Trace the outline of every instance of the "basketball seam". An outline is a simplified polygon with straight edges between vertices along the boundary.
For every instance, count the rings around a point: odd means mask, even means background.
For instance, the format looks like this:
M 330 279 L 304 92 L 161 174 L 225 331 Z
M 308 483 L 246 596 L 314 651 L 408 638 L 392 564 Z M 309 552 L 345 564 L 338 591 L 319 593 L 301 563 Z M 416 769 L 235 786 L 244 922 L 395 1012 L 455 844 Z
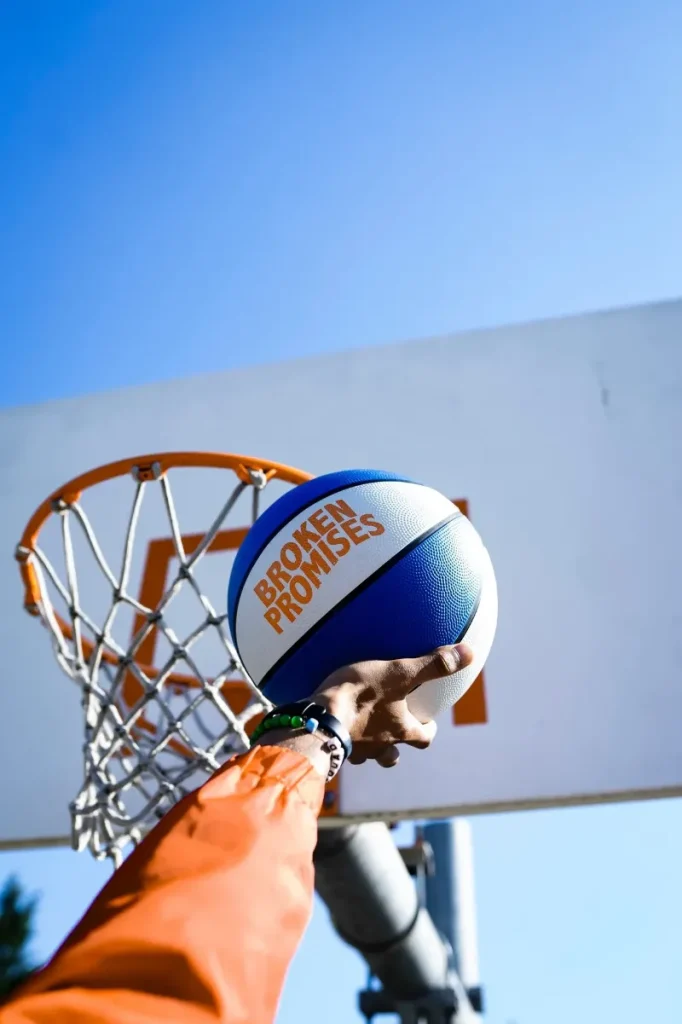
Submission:
M 256 551 L 251 560 L 235 595 L 234 608 L 238 609 L 240 598 L 249 575 L 259 557 L 271 542 L 273 538 L 290 523 L 298 517 L 309 505 L 304 505 L 278 525 L 276 533 L 269 536 Z M 409 483 L 418 486 L 424 486 L 406 478 L 397 480 L 388 478 L 370 481 L 355 481 L 342 486 L 337 486 L 316 497 L 314 504 L 324 500 L 334 494 L 341 493 L 352 488 L 378 483 Z M 234 636 L 233 641 L 239 654 L 239 649 Z M 232 627 L 230 622 L 231 632 L 236 632 Z M 235 614 L 235 622 L 236 626 L 236 611 Z
M 309 640 L 312 635 L 321 629 L 323 625 L 333 617 L 339 609 L 350 603 L 356 596 L 367 588 L 420 544 L 461 516 L 461 512 L 456 507 L 452 514 L 437 524 L 424 531 L 372 573 L 339 601 L 307 630 L 305 634 L 297 639 L 266 672 L 257 686 L 264 693 L 272 677 L 293 654 Z M 481 590 L 480 585 L 475 604 L 479 603 Z M 468 619 L 466 628 L 470 625 Z

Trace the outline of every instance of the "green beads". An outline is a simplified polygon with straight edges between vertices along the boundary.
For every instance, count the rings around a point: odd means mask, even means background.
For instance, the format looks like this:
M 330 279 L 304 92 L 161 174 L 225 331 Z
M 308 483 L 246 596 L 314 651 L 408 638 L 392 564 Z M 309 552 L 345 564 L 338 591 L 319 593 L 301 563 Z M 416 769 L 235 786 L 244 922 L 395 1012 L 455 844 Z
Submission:
M 269 716 L 262 720 L 250 736 L 250 741 L 252 745 L 257 742 L 264 733 L 270 731 L 283 728 L 299 729 L 304 727 L 305 723 L 303 718 L 297 714 L 293 716 L 286 714 Z

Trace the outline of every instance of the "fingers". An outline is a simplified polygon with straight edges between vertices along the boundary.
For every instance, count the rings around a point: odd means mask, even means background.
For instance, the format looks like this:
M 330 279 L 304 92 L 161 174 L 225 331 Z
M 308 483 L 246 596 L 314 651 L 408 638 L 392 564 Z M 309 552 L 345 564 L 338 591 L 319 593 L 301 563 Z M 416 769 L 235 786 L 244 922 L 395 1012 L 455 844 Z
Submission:
M 382 689 L 384 696 L 405 697 L 422 683 L 450 675 L 470 665 L 474 656 L 472 648 L 466 643 L 442 646 L 422 657 L 399 659 L 392 661 L 367 661 L 346 666 L 332 673 L 314 693 L 315 699 L 327 698 L 331 690 L 338 696 L 343 693 L 347 694 L 354 689 L 364 689 L 361 684 L 369 683 L 374 691 Z M 357 709 L 353 707 L 350 712 Z
M 423 683 L 448 676 L 468 666 L 473 660 L 474 655 L 472 648 L 467 644 L 462 643 L 454 645 L 441 647 L 423 657 L 412 659 L 405 659 L 395 664 L 400 669 L 401 688 L 406 696 Z
M 400 755 L 397 746 L 393 744 L 371 744 L 358 748 L 354 748 L 349 759 L 349 762 L 356 765 L 362 764 L 369 760 L 374 760 L 381 766 L 387 768 L 392 767 L 398 763 Z
M 374 760 L 383 767 L 392 767 L 398 763 L 400 755 L 396 743 L 376 742 L 365 743 L 361 742 L 354 747 L 349 760 L 351 764 L 360 765 L 369 760 Z M 425 749 L 430 746 L 435 736 L 437 729 L 436 721 L 429 721 L 423 724 L 411 716 L 411 722 L 400 729 L 400 735 L 396 742 L 401 742 L 418 749 Z
M 474 657 L 473 649 L 467 643 L 461 643 L 455 645 L 439 648 L 432 654 L 435 677 L 448 676 L 470 665 Z
M 424 683 L 451 675 L 471 664 L 474 656 L 469 645 L 463 643 L 442 647 L 420 658 L 385 661 L 370 661 L 348 666 L 329 677 L 316 696 L 336 717 L 344 718 L 344 709 L 348 716 L 347 725 L 355 746 L 350 758 L 351 763 L 359 764 L 372 759 L 386 768 L 398 762 L 397 744 L 405 743 L 418 749 L 426 749 L 433 741 L 436 731 L 435 721 L 422 723 L 410 712 L 406 700 L 407 696 Z
M 377 754 L 375 758 L 378 764 L 385 768 L 391 768 L 397 764 L 400 756 L 398 748 L 394 745 L 391 745 L 386 747 Z
M 422 723 L 414 716 L 410 716 L 412 721 L 406 731 L 404 742 L 409 745 L 419 749 L 425 749 L 429 747 L 435 737 L 437 729 L 436 722 L 432 720 Z

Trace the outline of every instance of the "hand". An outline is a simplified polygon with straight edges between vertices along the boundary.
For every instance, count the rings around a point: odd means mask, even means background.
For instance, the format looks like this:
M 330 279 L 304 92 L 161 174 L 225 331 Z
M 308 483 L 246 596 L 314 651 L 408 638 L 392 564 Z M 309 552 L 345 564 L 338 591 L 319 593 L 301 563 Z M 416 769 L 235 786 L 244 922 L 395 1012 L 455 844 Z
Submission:
M 358 764 L 372 758 L 385 767 L 391 767 L 399 761 L 398 743 L 403 743 L 421 749 L 428 748 L 436 733 L 436 722 L 421 723 L 410 711 L 407 705 L 408 695 L 423 683 L 450 675 L 470 664 L 473 659 L 473 651 L 465 643 L 443 648 L 423 657 L 386 662 L 372 661 L 358 663 L 341 669 L 329 676 L 312 698 L 347 726 L 353 742 L 353 752 L 350 758 L 351 763 Z

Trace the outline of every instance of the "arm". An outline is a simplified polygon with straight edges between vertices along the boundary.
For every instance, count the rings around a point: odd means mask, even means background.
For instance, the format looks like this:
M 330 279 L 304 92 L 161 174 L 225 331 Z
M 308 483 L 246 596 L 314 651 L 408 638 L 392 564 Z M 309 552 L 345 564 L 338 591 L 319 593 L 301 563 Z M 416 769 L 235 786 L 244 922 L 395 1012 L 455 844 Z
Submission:
M 310 917 L 313 891 L 313 853 L 324 786 L 322 774 L 312 766 L 329 767 L 316 737 L 284 739 L 279 746 L 262 746 L 232 761 L 201 788 L 173 808 L 114 875 L 50 963 L 0 1013 L 0 1024 L 204 1024 L 221 1021 L 237 1024 L 272 1024 L 287 968 Z
M 0 1013 L 2 1024 L 272 1024 L 287 968 L 311 913 L 314 877 L 312 859 L 329 758 L 318 735 L 299 734 L 271 733 L 254 750 L 233 760 L 204 785 L 173 808 L 117 871 L 50 963 L 32 979 Z M 355 744 L 351 761 L 373 759 L 388 767 L 397 762 L 396 742 L 427 748 L 435 731 L 434 723 L 420 724 L 409 712 L 405 698 L 418 684 L 469 664 L 472 654 L 463 644 L 422 658 L 395 662 L 368 662 L 335 672 L 314 697 L 345 723 Z

